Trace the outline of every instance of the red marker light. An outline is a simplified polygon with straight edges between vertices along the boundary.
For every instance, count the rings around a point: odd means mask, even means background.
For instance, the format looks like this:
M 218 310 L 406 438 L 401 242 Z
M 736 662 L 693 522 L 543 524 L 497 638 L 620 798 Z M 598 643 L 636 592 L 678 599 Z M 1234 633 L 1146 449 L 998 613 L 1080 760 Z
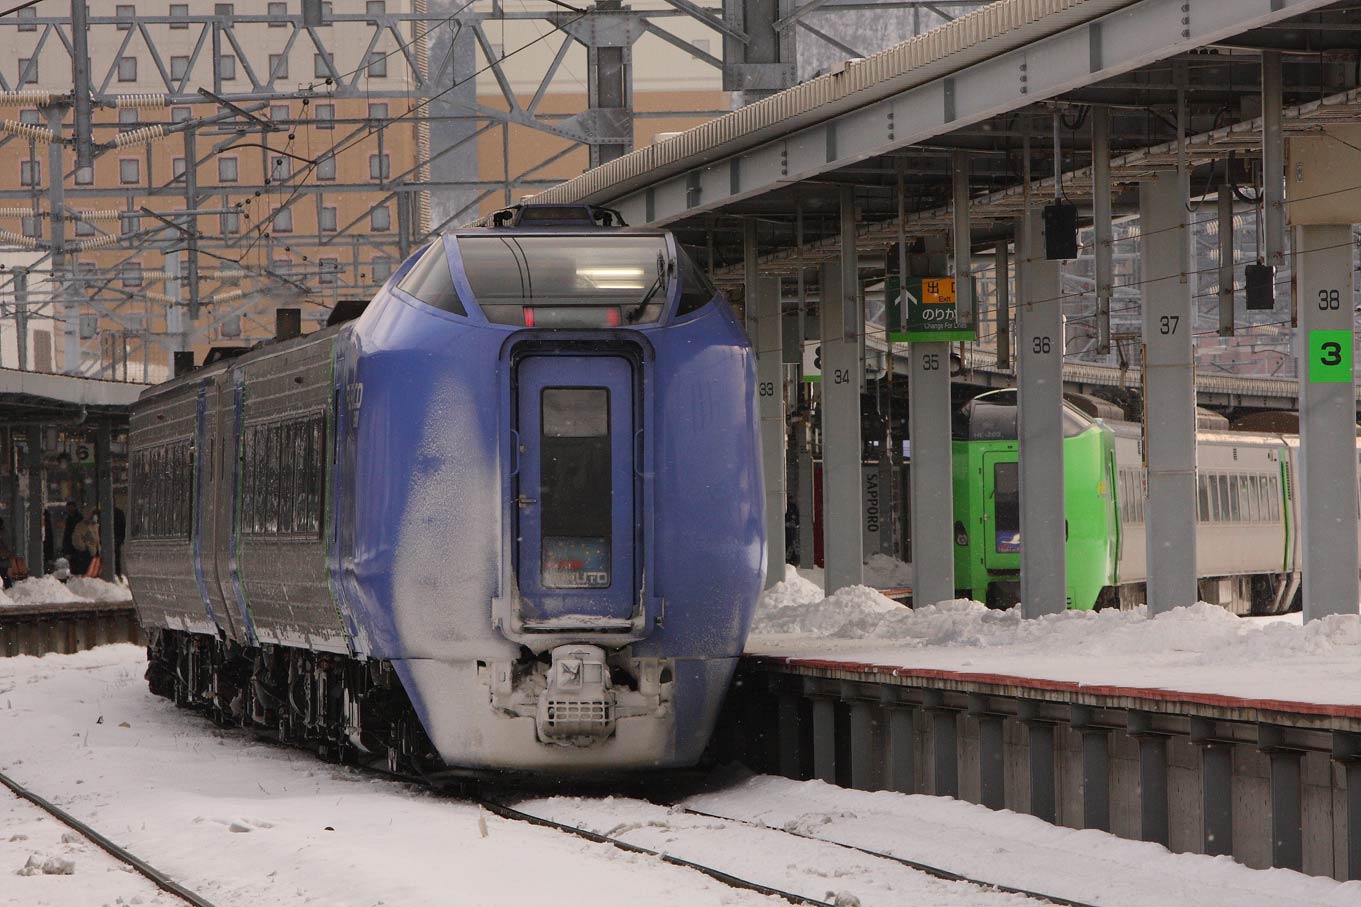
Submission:
M 621 315 L 618 307 L 610 307 L 606 313 L 606 322 L 607 326 L 616 327 L 621 324 Z
M 533 308 L 528 306 L 523 307 L 524 323 L 526 327 L 534 327 L 535 321 Z

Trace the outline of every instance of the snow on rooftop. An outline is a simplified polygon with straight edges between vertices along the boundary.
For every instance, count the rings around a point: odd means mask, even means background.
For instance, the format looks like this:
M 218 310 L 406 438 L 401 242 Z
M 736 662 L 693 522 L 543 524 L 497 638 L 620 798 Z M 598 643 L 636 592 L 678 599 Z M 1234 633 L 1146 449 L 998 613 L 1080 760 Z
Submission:
M 790 569 L 789 578 L 763 595 L 747 648 L 748 654 L 796 658 L 818 658 L 896 667 L 1001 674 L 1077 683 L 1157 688 L 1187 692 L 1329 704 L 1361 705 L 1361 614 L 1333 616 L 1304 625 L 1297 614 L 1274 620 L 1236 617 L 1220 607 L 1201 603 L 1155 615 L 1143 607 L 1125 611 L 1066 611 L 1027 621 L 1017 608 L 998 610 L 964 599 L 911 609 L 899 606 L 866 586 L 851 587 L 825 599 L 816 585 Z

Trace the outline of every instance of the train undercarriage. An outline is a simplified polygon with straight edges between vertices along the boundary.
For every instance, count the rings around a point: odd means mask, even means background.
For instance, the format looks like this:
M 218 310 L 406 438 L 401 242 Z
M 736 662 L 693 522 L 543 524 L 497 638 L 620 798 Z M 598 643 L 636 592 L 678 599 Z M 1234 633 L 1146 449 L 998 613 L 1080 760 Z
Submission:
M 280 646 L 246 647 L 209 636 L 158 628 L 149 634 L 147 679 L 152 693 L 172 700 L 177 707 L 201 710 L 219 726 L 252 728 L 280 743 L 310 749 L 327 760 L 382 769 L 394 773 L 433 778 L 445 771 L 390 663 L 379 661 L 362 661 L 345 656 Z

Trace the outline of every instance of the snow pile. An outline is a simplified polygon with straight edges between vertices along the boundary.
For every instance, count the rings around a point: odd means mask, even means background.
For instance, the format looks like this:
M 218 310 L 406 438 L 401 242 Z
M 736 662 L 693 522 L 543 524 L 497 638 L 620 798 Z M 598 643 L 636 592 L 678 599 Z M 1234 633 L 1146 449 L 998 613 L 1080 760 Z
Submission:
M 892 612 L 906 609 L 869 586 L 852 586 L 840 590 L 830 597 L 824 598 L 819 587 L 791 572 L 790 579 L 776 585 L 762 595 L 752 629 L 752 634 L 777 634 L 786 633 L 838 636 L 851 627 L 869 628 L 876 625 Z
M 100 602 L 115 603 L 132 602 L 132 592 L 124 585 L 103 580 L 98 578 L 78 577 L 73 577 L 66 584 L 66 588 L 80 598 Z
M 11 606 L 15 604 L 14 600 L 7 594 L 5 590 L 0 589 L 0 607 Z
M 30 605 L 90 602 L 95 600 L 62 583 L 51 575 L 40 577 L 32 577 L 15 583 L 7 593 L 13 604 L 24 606 Z
M 911 588 L 913 582 L 913 566 L 883 553 L 875 553 L 865 562 L 863 577 L 866 585 L 881 589 Z

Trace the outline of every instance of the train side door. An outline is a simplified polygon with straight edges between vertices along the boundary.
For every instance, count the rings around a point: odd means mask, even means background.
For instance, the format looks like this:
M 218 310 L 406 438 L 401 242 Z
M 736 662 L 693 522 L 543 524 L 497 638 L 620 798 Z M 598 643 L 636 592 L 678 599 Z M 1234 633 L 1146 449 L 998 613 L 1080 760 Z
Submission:
M 984 564 L 988 569 L 1011 570 L 1019 569 L 1019 558 L 1021 547 L 1018 463 L 1014 454 L 986 453 L 983 458 L 984 487 L 985 495 L 984 514 L 986 525 L 984 536 Z
M 635 436 L 632 366 L 627 359 L 614 356 L 563 356 L 526 357 L 518 366 L 518 476 L 516 501 L 517 565 L 521 617 L 528 627 L 609 629 L 616 622 L 627 628 L 636 604 Z

